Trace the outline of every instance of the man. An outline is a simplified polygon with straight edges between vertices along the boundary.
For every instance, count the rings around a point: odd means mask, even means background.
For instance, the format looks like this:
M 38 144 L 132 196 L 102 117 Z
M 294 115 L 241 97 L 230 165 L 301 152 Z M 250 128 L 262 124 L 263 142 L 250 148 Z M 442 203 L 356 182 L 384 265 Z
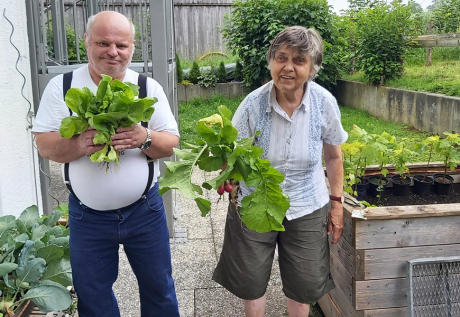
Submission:
M 169 245 L 169 235 L 166 223 L 162 198 L 158 193 L 157 179 L 159 175 L 159 158 L 171 156 L 179 138 L 178 129 L 162 87 L 149 77 L 146 84 L 147 96 L 159 98 L 154 106 L 155 111 L 146 129 L 140 125 L 134 125 L 129 128 L 118 128 L 115 135 L 111 135 L 113 148 L 120 151 L 119 164 L 111 162 L 108 170 L 88 157 L 103 147 L 93 144 L 93 138 L 97 131 L 91 128 L 69 139 L 62 138 L 58 131 L 62 120 L 70 114 L 63 97 L 63 75 L 53 77 L 45 89 L 36 118 L 33 130 L 40 155 L 55 162 L 68 163 L 68 179 L 72 189 L 69 199 L 69 217 L 71 260 L 74 285 L 78 298 L 79 317 L 114 317 L 120 315 L 112 287 L 117 278 L 118 270 L 118 247 L 122 244 L 138 281 L 142 316 L 179 316 L 174 284 L 171 275 L 171 259 Z M 71 87 L 87 87 L 96 92 L 98 84 L 104 74 L 125 82 L 138 83 L 138 73 L 128 69 L 134 50 L 135 27 L 125 16 L 113 11 L 103 11 L 89 18 L 85 40 L 89 63 L 73 72 Z M 154 172 L 152 186 L 148 189 L 149 167 L 147 156 L 153 159 Z

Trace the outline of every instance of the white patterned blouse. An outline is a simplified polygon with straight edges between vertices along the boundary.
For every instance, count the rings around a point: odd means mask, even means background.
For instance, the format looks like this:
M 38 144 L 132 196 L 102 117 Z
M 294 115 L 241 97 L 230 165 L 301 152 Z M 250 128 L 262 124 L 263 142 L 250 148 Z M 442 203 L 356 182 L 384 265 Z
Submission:
M 252 137 L 258 130 L 262 133 L 256 137 L 255 144 L 264 150 L 263 158 L 269 160 L 272 166 L 286 177 L 280 186 L 290 199 L 290 207 L 285 215 L 288 220 L 296 219 L 311 213 L 327 204 L 329 199 L 322 162 L 322 156 L 323 142 L 333 145 L 339 145 L 347 141 L 348 135 L 343 129 L 340 119 L 340 112 L 336 100 L 330 92 L 314 82 L 309 81 L 301 104 L 294 112 L 290 118 L 280 106 L 276 100 L 276 95 L 273 80 L 247 95 L 234 114 L 232 123 L 238 131 L 238 139 Z M 242 193 L 239 198 L 240 202 L 242 198 L 252 192 L 242 181 L 240 185 Z

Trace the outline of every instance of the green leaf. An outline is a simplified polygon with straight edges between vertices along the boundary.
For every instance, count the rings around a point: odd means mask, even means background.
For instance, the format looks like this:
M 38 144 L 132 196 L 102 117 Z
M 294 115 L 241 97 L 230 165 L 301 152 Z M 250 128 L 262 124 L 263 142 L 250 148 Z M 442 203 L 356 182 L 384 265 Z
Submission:
M 39 212 L 38 207 L 34 205 L 27 208 L 22 212 L 18 219 L 19 220 L 23 223 L 26 228 L 32 228 L 32 226 L 36 223 L 39 218 Z
M 19 266 L 16 270 L 17 279 L 21 282 L 37 283 L 40 279 L 45 271 L 45 267 L 46 263 L 44 259 L 38 258 L 34 258 L 23 265 L 25 266 Z
M 42 239 L 45 235 L 48 230 L 48 228 L 46 225 L 42 224 L 42 225 L 35 227 L 32 229 L 31 240 L 33 241 Z
M 18 266 L 16 263 L 11 263 L 7 262 L 5 263 L 0 263 L 0 276 L 4 276 L 10 273 L 15 270 Z
M 44 259 L 46 263 L 49 263 L 55 260 L 60 260 L 64 254 L 64 247 L 52 244 L 53 245 L 48 245 L 41 248 L 37 250 L 36 255 L 39 259 L 40 258 Z
M 67 117 L 62 120 L 59 130 L 60 133 L 63 138 L 70 138 L 73 136 L 86 130 L 88 126 L 88 122 L 84 119 L 80 117 L 76 117 L 72 116 L 71 117 Z
M 27 292 L 23 297 L 24 300 L 30 300 L 34 302 L 41 311 L 45 312 L 49 312 L 63 310 L 67 309 L 72 303 L 72 298 L 70 292 L 63 286 L 57 283 L 50 281 L 42 281 L 41 283 L 27 291 Z
M 71 268 L 70 261 L 66 259 L 57 259 L 50 262 L 47 266 L 46 271 L 41 279 L 51 280 L 60 284 L 64 286 L 72 286 L 72 272 Z

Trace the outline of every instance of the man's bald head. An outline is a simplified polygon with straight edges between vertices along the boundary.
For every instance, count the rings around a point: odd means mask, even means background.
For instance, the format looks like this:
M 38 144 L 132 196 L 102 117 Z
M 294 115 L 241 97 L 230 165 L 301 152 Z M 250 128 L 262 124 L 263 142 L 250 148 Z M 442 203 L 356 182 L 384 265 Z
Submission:
M 119 23 L 126 23 L 127 27 L 129 27 L 131 31 L 133 41 L 135 38 L 135 27 L 131 20 L 122 14 L 115 11 L 102 11 L 98 13 L 89 17 L 87 22 L 86 29 L 86 36 L 85 40 L 87 44 L 90 40 L 91 34 L 91 30 L 95 23 L 105 23 L 111 20 L 115 20 Z

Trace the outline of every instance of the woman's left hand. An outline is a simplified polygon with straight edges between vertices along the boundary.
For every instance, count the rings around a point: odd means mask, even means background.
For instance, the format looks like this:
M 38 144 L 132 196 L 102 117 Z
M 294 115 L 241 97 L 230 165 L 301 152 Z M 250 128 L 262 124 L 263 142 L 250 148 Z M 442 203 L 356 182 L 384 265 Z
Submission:
M 344 224 L 343 213 L 343 204 L 339 202 L 333 201 L 332 202 L 332 206 L 331 210 L 329 214 L 328 225 L 328 234 L 333 234 L 332 239 L 332 244 L 334 244 L 338 242 L 341 237 L 343 233 Z

